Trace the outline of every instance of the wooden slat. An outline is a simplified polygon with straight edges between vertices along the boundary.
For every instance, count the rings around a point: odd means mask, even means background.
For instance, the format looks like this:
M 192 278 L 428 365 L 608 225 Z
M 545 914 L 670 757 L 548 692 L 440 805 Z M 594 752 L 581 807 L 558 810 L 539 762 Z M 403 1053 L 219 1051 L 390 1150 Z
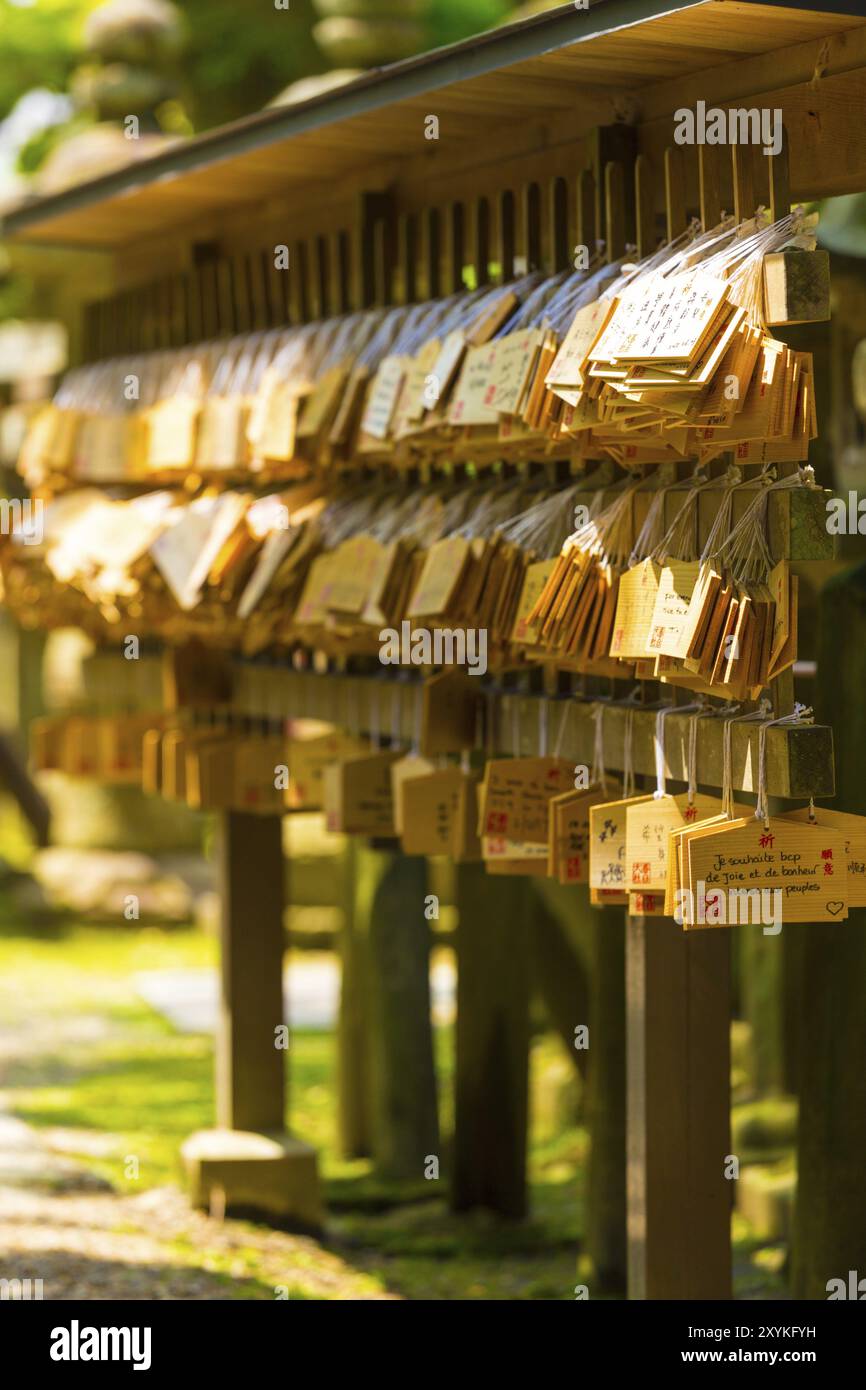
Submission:
M 789 161 L 789 146 L 787 132 L 783 127 L 782 147 L 778 155 L 768 155 L 770 210 L 772 220 L 775 221 L 786 215 L 790 211 L 791 201 Z
M 441 294 L 441 255 L 442 251 L 440 214 L 438 208 L 430 207 L 426 211 L 422 221 L 422 293 L 424 298 L 435 298 Z
M 625 176 L 621 163 L 608 162 L 604 170 L 606 245 L 605 253 L 608 262 L 612 263 L 624 255 L 626 242 L 625 219 Z
M 308 321 L 310 317 L 309 285 L 308 276 L 308 255 L 306 243 L 302 240 L 297 240 L 290 249 L 289 289 L 290 309 L 292 323 L 302 323 Z
M 501 278 L 506 281 L 512 278 L 514 271 L 514 260 L 516 252 L 516 217 L 515 200 L 513 192 L 507 189 L 500 194 L 496 201 L 494 227 L 494 257 L 501 266 Z
M 701 220 L 705 229 L 711 229 L 719 223 L 722 213 L 721 166 L 720 147 L 701 145 L 697 149 L 698 157 L 700 212 Z
M 398 279 L 400 287 L 399 301 L 405 303 L 415 302 L 418 297 L 418 265 L 417 220 L 413 215 L 405 213 L 398 218 Z
M 444 279 L 443 290 L 448 293 L 461 289 L 463 285 L 462 273 L 466 252 L 466 228 L 465 209 L 462 202 L 454 201 L 448 207 L 445 220 Z
M 540 189 L 538 183 L 533 180 L 522 187 L 520 191 L 520 253 L 525 259 L 527 271 L 540 269 L 542 264 L 542 218 Z
M 599 236 L 598 226 L 596 220 L 596 200 L 595 181 L 592 171 L 588 168 L 581 171 L 577 178 L 576 201 L 577 245 L 588 247 L 591 255 L 594 250 L 596 241 Z
M 664 152 L 665 205 L 666 211 L 667 237 L 670 241 L 686 229 L 687 223 L 684 159 L 683 149 L 679 147 L 667 147 Z
M 490 248 L 490 206 L 487 197 L 480 197 L 473 200 L 470 206 L 470 214 L 469 259 L 475 270 L 477 285 L 487 284 L 489 278 Z
M 566 269 L 571 265 L 573 256 L 570 220 L 570 212 L 567 181 L 563 176 L 558 176 L 551 181 L 549 189 L 549 225 L 550 269 L 555 272 Z
M 731 145 L 734 204 L 734 214 L 737 221 L 741 222 L 753 216 L 757 206 L 755 190 L 754 165 L 755 153 L 752 147 L 747 145 Z
M 317 236 L 311 242 L 311 299 L 314 318 L 325 318 L 333 313 L 330 298 L 328 277 L 327 242 L 323 236 Z
M 341 230 L 331 236 L 332 266 L 332 275 L 336 289 L 338 312 L 347 313 L 351 308 L 351 255 L 349 234 L 345 230 Z
M 638 257 L 643 258 L 656 248 L 655 187 L 653 170 L 650 160 L 644 155 L 639 155 L 635 162 L 634 174 L 635 182 L 636 236 Z

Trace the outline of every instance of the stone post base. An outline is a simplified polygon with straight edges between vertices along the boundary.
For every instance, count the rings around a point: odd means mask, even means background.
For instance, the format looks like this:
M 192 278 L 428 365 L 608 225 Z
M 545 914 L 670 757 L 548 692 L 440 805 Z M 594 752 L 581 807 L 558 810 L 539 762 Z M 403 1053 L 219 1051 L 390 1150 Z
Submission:
M 239 1213 L 258 1213 L 305 1231 L 314 1232 L 322 1228 L 323 1214 L 318 1175 L 316 1150 L 285 1133 L 264 1133 L 224 1129 L 210 1129 L 195 1132 L 182 1145 L 181 1154 L 190 1184 L 190 1199 L 194 1206 Z

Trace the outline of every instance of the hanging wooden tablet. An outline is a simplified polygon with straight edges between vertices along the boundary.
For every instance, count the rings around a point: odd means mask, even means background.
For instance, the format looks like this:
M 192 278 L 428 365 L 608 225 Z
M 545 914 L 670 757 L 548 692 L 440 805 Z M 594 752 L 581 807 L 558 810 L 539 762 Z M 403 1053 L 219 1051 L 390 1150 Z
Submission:
M 731 918 L 732 894 L 778 890 L 781 923 L 841 920 L 848 916 L 848 875 L 844 836 L 827 827 L 773 817 L 766 823 L 752 816 L 694 836 L 688 842 L 689 874 L 695 897 L 697 922 L 686 926 L 727 925 Z
M 510 840 L 547 846 L 549 833 L 548 808 L 550 799 L 574 783 L 574 764 L 565 759 L 544 757 L 516 757 L 488 761 L 481 796 L 481 821 L 484 836 L 504 837 Z
M 667 882 L 670 833 L 689 824 L 703 820 L 721 811 L 720 798 L 697 793 L 691 799 L 687 792 L 682 794 L 657 796 L 626 806 L 626 821 L 625 880 L 630 892 L 664 892 Z
M 643 795 L 607 801 L 594 805 L 590 810 L 590 887 L 597 889 L 614 890 L 624 894 L 627 888 L 626 858 L 627 808 L 639 802 L 652 801 L 652 796 Z
M 817 808 L 806 807 L 793 811 L 785 812 L 782 818 L 804 822 L 831 829 L 843 835 L 847 860 L 849 904 L 851 908 L 866 907 L 866 817 L 821 806 Z
M 375 752 L 329 764 L 325 769 L 323 800 L 327 829 L 350 834 L 391 837 L 395 835 L 393 799 L 390 770 L 392 765 L 401 755 L 397 752 Z

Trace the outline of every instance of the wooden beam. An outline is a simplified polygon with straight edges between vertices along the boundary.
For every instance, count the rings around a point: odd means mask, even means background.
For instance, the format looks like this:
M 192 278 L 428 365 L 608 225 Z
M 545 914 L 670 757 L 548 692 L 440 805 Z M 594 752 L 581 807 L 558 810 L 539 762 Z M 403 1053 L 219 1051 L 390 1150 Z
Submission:
M 458 961 L 454 1145 L 451 1205 L 456 1212 L 482 1206 L 504 1215 L 519 1218 L 526 1214 L 526 1142 L 528 1111 L 529 1010 L 529 958 L 528 881 L 520 878 L 488 876 L 481 862 L 455 865 L 455 889 L 459 920 L 457 942 Z
M 235 812 L 220 813 L 219 865 L 221 905 L 221 984 L 216 1056 L 217 1123 L 228 1130 L 281 1131 L 284 1126 L 284 1050 L 276 1046 L 278 1026 L 283 1023 L 282 970 L 284 943 L 282 915 L 283 897 L 282 818 Z
M 729 1148 L 730 932 L 685 933 L 670 919 L 630 918 L 626 930 L 627 1152 L 629 1298 L 634 1299 L 728 1299 L 731 1295 L 730 1227 L 733 1184 L 724 1177 Z

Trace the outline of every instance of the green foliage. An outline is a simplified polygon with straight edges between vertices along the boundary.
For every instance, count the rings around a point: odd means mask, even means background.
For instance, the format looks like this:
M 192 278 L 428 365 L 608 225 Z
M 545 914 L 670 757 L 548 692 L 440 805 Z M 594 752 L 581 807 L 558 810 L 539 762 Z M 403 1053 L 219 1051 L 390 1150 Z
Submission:
M 0 118 L 4 117 L 26 91 L 39 86 L 58 91 L 65 90 L 70 72 L 76 63 L 84 17 L 95 7 L 94 0 L 42 0 L 31 6 L 14 5 L 10 0 L 0 0 Z
M 292 81 L 329 68 L 310 34 L 316 18 L 309 0 L 292 0 L 289 10 L 277 10 L 272 3 L 241 7 L 236 0 L 181 0 L 180 7 L 187 18 L 188 42 L 180 64 L 185 84 L 184 100 L 197 130 L 247 115 L 263 107 Z
M 93 124 L 92 116 L 82 113 L 71 121 L 46 127 L 39 131 L 23 144 L 19 150 L 16 163 L 18 172 L 27 175 L 34 173 L 44 162 L 57 146 L 71 136 Z
M 436 47 L 458 41 L 502 23 L 512 14 L 515 8 L 514 0 L 432 0 L 427 22 L 431 36 L 430 47 Z
M 196 129 L 202 129 L 258 111 L 290 82 L 328 69 L 328 63 L 311 34 L 317 18 L 310 0 L 293 0 L 288 10 L 276 9 L 272 3 L 242 5 L 236 0 L 178 0 L 186 22 L 187 44 L 178 64 L 184 87 L 183 98 Z M 82 62 L 84 21 L 100 0 L 38 0 L 38 4 L 23 6 L 0 0 L 0 118 L 6 115 L 23 93 L 36 86 L 66 91 L 72 71 Z M 502 22 L 514 8 L 509 0 L 433 0 L 424 22 L 431 48 L 453 42 Z M 33 167 L 34 150 L 26 166 Z

